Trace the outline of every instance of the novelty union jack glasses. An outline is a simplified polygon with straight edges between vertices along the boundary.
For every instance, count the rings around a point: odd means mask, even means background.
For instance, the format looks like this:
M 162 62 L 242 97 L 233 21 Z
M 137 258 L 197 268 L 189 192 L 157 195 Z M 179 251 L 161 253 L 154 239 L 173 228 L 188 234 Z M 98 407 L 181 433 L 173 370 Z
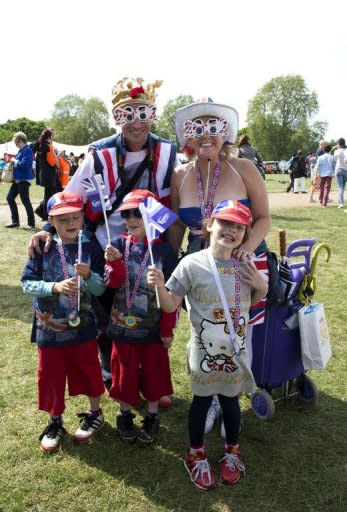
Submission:
M 122 125 L 135 122 L 135 121 L 142 122 L 148 122 L 156 120 L 156 105 L 141 105 L 134 107 L 127 105 L 122 108 L 116 108 L 113 113 L 116 125 Z
M 228 124 L 225 119 L 211 118 L 205 121 L 201 119 L 189 120 L 185 121 L 184 126 L 184 138 L 202 137 L 206 133 L 210 136 L 226 136 L 228 132 Z

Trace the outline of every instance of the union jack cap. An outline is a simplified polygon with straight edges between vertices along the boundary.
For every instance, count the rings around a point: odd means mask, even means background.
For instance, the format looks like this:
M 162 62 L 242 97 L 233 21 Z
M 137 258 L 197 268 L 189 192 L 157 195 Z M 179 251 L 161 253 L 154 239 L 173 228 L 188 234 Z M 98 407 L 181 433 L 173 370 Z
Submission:
M 83 210 L 84 203 L 83 202 L 83 198 L 78 194 L 70 192 L 58 192 L 49 199 L 47 203 L 47 207 L 48 215 L 53 216 L 65 214 Z
M 223 200 L 216 205 L 212 213 L 212 218 L 216 218 L 232 222 L 236 222 L 251 227 L 253 221 L 252 216 L 251 210 L 249 208 L 238 201 L 232 200 Z
M 156 195 L 150 191 L 145 189 L 135 189 L 128 193 L 124 198 L 121 204 L 117 211 L 121 211 L 131 209 L 135 209 L 139 208 L 139 205 L 144 202 L 147 197 L 152 197 L 157 199 Z

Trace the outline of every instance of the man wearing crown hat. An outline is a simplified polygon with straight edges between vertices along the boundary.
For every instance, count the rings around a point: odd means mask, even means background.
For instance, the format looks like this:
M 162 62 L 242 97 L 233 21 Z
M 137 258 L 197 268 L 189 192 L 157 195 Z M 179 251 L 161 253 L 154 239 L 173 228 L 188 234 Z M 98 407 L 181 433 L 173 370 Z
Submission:
M 170 203 L 170 187 L 171 175 L 174 169 L 176 161 L 176 148 L 174 144 L 159 137 L 151 132 L 151 127 L 156 118 L 156 89 L 161 86 L 162 81 L 145 84 L 142 78 L 131 78 L 125 77 L 117 82 L 112 91 L 112 111 L 116 126 L 120 126 L 121 132 L 92 143 L 89 148 L 89 152 L 83 163 L 64 190 L 80 194 L 86 203 L 85 214 L 85 222 L 92 233 L 94 231 L 100 246 L 104 249 L 107 243 L 106 231 L 102 213 L 93 212 L 85 190 L 82 181 L 96 174 L 101 174 L 105 185 L 105 192 L 111 200 L 112 210 L 108 211 L 108 221 L 112 237 L 119 235 L 125 230 L 124 223 L 117 209 L 125 195 L 133 189 L 138 188 L 148 189 L 156 194 L 160 202 L 169 207 Z M 103 304 L 102 309 L 108 310 L 111 305 L 112 298 L 108 299 L 106 295 L 102 299 Z M 46 238 L 39 232 L 32 240 L 32 246 L 38 247 L 39 239 Z
M 118 81 L 112 91 L 112 111 L 116 126 L 120 127 L 121 133 L 102 139 L 91 144 L 89 153 L 83 164 L 68 184 L 67 189 L 81 194 L 87 202 L 86 207 L 86 220 L 91 230 L 96 232 L 96 236 L 100 244 L 104 248 L 107 242 L 102 215 L 93 213 L 86 196 L 82 183 L 83 179 L 91 176 L 95 173 L 101 173 L 105 184 L 106 192 L 113 206 L 112 210 L 109 214 L 109 225 L 113 236 L 121 233 L 125 227 L 119 213 L 116 209 L 127 192 L 135 188 L 142 188 L 154 191 L 163 204 L 170 207 L 170 181 L 176 159 L 176 146 L 170 142 L 162 140 L 156 135 L 150 132 L 151 127 L 156 118 L 156 89 L 160 87 L 163 82 L 159 81 L 145 85 L 143 79 L 139 78 L 133 79 L 127 77 Z

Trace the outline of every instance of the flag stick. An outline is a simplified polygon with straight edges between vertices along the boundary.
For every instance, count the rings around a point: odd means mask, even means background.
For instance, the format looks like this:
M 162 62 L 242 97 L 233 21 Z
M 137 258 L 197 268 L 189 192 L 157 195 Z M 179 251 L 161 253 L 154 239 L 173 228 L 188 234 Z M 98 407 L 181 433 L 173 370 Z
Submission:
M 97 185 L 99 195 L 103 213 L 105 222 L 105 227 L 107 236 L 107 240 L 109 245 L 111 244 L 110 234 L 108 220 L 106 212 L 106 207 L 102 188 L 98 178 L 99 175 L 95 174 L 95 181 Z
M 151 264 L 154 265 L 154 260 L 152 250 L 152 237 L 150 227 L 148 224 L 147 213 L 146 209 L 143 203 L 142 202 L 139 206 L 139 207 L 142 217 L 146 234 L 148 244 L 148 248 L 150 255 Z M 157 287 L 155 284 L 155 288 L 156 300 L 158 309 L 160 309 L 160 303 L 158 291 Z
M 81 263 L 82 257 L 82 230 L 79 231 L 78 240 L 78 250 L 77 263 Z M 78 281 L 77 279 L 78 289 L 78 293 L 77 300 L 78 298 L 77 305 L 77 315 L 80 309 L 80 289 L 81 279 L 79 274 L 78 276 Z
M 151 242 L 149 240 L 148 245 L 149 252 L 150 254 L 151 264 L 154 265 L 153 253 L 152 252 Z M 158 291 L 157 287 L 155 284 L 155 288 L 156 300 L 158 309 L 160 309 L 160 303 Z M 148 237 L 147 238 L 148 240 Z

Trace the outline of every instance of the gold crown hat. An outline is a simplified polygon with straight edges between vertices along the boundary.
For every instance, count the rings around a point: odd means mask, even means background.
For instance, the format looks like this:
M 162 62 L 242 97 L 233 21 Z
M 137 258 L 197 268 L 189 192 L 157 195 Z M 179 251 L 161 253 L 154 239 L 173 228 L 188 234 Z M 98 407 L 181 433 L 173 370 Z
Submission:
M 126 104 L 139 103 L 149 105 L 155 104 L 156 96 L 155 89 L 159 88 L 162 84 L 162 81 L 158 80 L 150 84 L 144 85 L 144 80 L 141 78 L 134 78 L 125 77 L 117 82 L 112 91 L 112 105 L 113 103 L 112 113 L 116 109 Z

